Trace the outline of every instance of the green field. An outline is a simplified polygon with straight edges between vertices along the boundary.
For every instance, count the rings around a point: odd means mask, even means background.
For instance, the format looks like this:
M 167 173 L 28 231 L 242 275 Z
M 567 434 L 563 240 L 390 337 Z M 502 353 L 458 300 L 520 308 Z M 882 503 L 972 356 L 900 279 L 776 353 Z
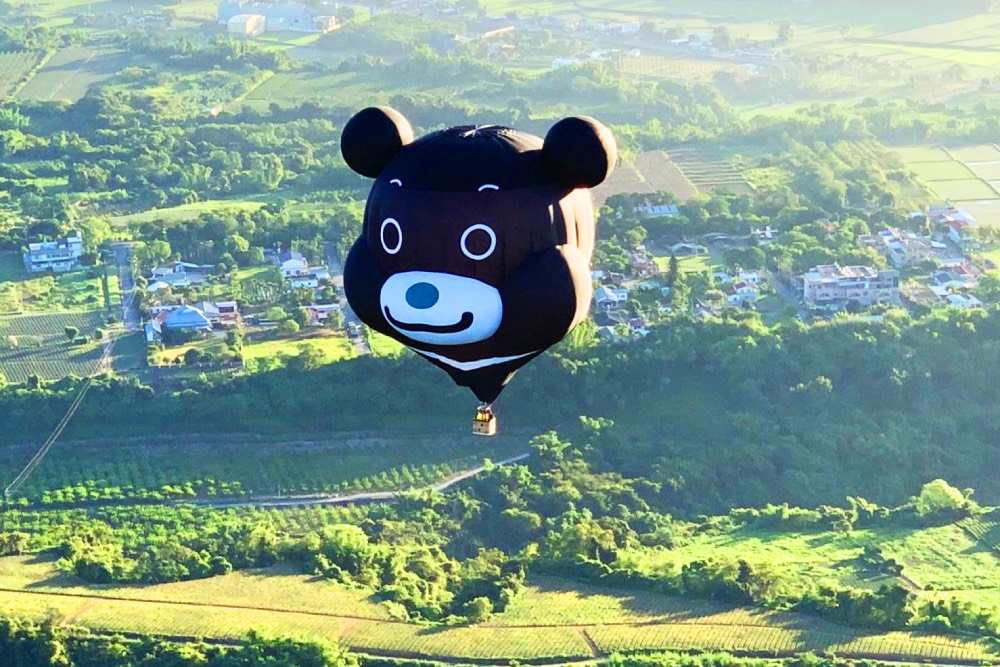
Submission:
M 970 169 L 960 162 L 954 161 L 942 161 L 940 162 L 922 162 L 914 164 L 912 168 L 919 178 L 929 181 L 943 181 L 967 179 L 974 179 L 974 174 Z
M 323 356 L 323 363 L 331 363 L 356 356 L 353 344 L 341 330 L 333 330 L 324 328 L 316 329 L 307 326 L 301 333 L 293 338 L 285 338 L 261 341 L 248 341 L 244 346 L 244 356 L 247 361 L 259 359 L 297 356 L 308 347 L 313 347 L 319 350 Z
M 590 658 L 615 652 L 669 648 L 783 652 L 832 650 L 841 655 L 906 660 L 974 661 L 995 659 L 996 655 L 986 642 L 919 633 L 863 631 L 791 613 L 773 612 L 716 603 L 681 600 L 657 594 L 599 589 L 560 579 L 534 579 L 508 612 L 482 625 L 452 627 L 423 626 L 389 620 L 385 610 L 362 589 L 349 590 L 281 569 L 250 571 L 199 581 L 136 587 L 87 585 L 56 570 L 50 558 L 14 557 L 0 560 L 0 611 L 43 617 L 54 611 L 65 621 L 103 631 L 234 639 L 255 628 L 314 637 L 338 637 L 345 646 L 362 652 L 456 660 L 545 660 Z
M 75 45 L 63 49 L 54 54 L 36 74 L 20 89 L 17 98 L 22 100 L 39 101 L 60 101 L 75 102 L 84 96 L 92 85 L 106 80 L 121 69 L 125 64 L 125 56 L 120 52 Z
M 978 179 L 961 180 L 927 181 L 929 187 L 943 199 L 960 202 L 964 200 L 988 200 L 1000 198 L 997 192 L 990 184 Z
M 190 204 L 186 204 L 168 208 L 156 209 L 126 215 L 112 216 L 111 221 L 114 226 L 123 227 L 129 224 L 140 224 L 158 221 L 169 222 L 175 222 L 195 219 L 204 214 L 227 211 L 255 211 L 263 206 L 265 202 L 259 201 L 227 200 L 210 200 Z
M 921 145 L 892 147 L 907 166 L 937 198 L 955 203 L 968 210 L 983 224 L 1000 225 L 1000 151 L 994 143 L 968 146 L 945 147 Z
M 178 436 L 174 441 L 153 436 L 135 441 L 117 441 L 113 448 L 104 443 L 67 442 L 54 449 L 23 489 L 23 496 L 34 502 L 53 503 L 141 498 L 188 497 L 243 497 L 249 495 L 303 494 L 414 488 L 442 480 L 456 471 L 474 467 L 485 458 L 499 460 L 523 452 L 524 440 L 513 436 L 500 436 L 486 442 L 470 435 L 447 439 L 424 436 L 381 438 L 349 435 L 331 439 L 270 440 L 252 436 L 206 442 L 202 438 Z M 31 447 L 0 447 L 0 471 L 13 470 L 31 457 Z

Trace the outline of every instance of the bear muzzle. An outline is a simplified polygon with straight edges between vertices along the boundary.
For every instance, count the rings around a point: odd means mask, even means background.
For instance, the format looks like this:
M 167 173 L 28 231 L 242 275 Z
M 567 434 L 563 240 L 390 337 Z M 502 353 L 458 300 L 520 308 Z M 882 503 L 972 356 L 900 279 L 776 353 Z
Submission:
M 499 290 L 477 279 L 447 273 L 420 271 L 408 271 L 392 275 L 384 283 L 380 292 L 380 307 L 389 325 L 406 337 L 417 342 L 440 345 L 460 345 L 479 342 L 487 339 L 497 331 L 503 318 L 503 305 Z

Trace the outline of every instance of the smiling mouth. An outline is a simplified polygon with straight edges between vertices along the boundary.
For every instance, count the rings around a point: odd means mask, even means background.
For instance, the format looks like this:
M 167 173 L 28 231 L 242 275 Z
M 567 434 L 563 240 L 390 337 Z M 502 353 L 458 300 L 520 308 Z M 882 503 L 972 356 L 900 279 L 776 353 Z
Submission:
M 467 330 L 473 323 L 473 314 L 467 311 L 463 313 L 460 319 L 457 323 L 449 325 L 434 325 L 418 323 L 406 323 L 398 321 L 391 315 L 389 307 L 385 305 L 384 310 L 386 318 L 391 325 L 401 330 L 413 332 L 422 332 L 444 334 L 458 333 Z

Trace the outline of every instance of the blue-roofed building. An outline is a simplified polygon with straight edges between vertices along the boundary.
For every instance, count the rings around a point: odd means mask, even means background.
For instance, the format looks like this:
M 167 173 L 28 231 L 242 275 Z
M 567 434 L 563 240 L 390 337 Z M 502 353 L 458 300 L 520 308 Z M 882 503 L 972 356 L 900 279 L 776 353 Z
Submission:
M 197 330 L 210 331 L 212 327 L 209 317 L 201 310 L 192 306 L 184 305 L 171 312 L 165 319 L 163 323 L 166 328 L 176 330 Z

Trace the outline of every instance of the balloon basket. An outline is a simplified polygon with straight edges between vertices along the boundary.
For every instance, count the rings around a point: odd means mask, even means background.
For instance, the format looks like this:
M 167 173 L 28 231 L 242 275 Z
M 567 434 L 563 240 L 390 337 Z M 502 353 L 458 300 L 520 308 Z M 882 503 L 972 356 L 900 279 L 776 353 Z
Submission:
M 483 406 L 478 408 L 472 423 L 472 431 L 474 435 L 489 436 L 497 435 L 497 420 L 490 406 Z

